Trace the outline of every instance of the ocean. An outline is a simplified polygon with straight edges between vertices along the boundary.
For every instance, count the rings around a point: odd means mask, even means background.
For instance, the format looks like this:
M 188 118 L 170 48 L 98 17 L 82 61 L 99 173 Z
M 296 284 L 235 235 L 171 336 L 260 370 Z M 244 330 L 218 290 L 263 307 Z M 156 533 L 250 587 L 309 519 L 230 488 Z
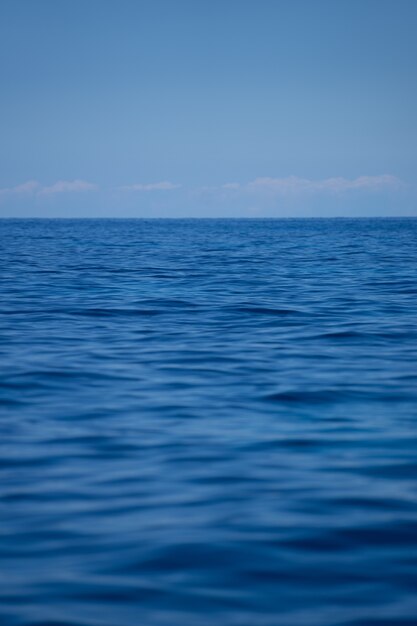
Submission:
M 0 469 L 0 624 L 7 626 L 407 626 L 417 625 L 417 219 L 79 220 L 12 220 L 0 220 L 0 358 L 1 368 Z

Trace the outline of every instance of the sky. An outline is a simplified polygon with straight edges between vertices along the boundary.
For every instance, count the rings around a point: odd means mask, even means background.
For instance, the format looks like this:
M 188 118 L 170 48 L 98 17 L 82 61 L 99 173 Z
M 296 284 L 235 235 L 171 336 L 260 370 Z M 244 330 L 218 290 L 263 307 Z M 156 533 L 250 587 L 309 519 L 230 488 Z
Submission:
M 417 2 L 413 0 L 0 0 L 0 217 L 238 217 L 417 216 Z

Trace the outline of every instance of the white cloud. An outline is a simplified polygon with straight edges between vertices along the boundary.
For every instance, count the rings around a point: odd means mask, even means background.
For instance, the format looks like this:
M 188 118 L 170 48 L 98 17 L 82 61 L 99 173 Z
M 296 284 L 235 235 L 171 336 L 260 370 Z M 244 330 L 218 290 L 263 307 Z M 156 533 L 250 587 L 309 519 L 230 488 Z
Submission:
M 240 188 L 240 184 L 238 183 L 234 183 L 226 183 L 221 186 L 222 189 L 231 190 L 236 190 Z
M 268 177 L 258 178 L 250 182 L 245 186 L 245 190 L 249 192 L 265 192 L 273 194 L 282 195 L 305 193 L 328 192 L 332 192 L 337 193 L 352 190 L 364 190 L 377 191 L 391 188 L 392 189 L 404 186 L 403 182 L 395 176 L 385 174 L 377 176 L 362 176 L 355 179 L 349 179 L 341 177 L 314 180 L 292 176 L 284 178 L 270 178 Z
M 253 197 L 255 205 L 261 198 L 288 197 L 293 197 L 317 194 L 337 194 L 348 193 L 352 191 L 365 192 L 376 192 L 401 190 L 406 187 L 405 183 L 395 176 L 387 174 L 373 176 L 362 176 L 351 179 L 343 177 L 337 177 L 321 179 L 312 179 L 293 176 L 279 178 L 267 177 L 259 177 L 247 183 L 227 182 L 219 186 L 207 187 L 201 187 L 190 192 L 198 195 L 202 194 L 217 200 L 227 201 L 233 198 L 244 196 Z M 98 186 L 93 183 L 78 179 L 73 180 L 60 180 L 50 185 L 42 185 L 39 181 L 29 180 L 21 184 L 11 187 L 0 188 L 0 199 L 11 197 L 31 197 L 35 198 L 53 196 L 60 194 L 90 192 L 98 190 Z M 166 191 L 179 189 L 181 185 L 166 181 L 151 183 L 140 183 L 119 187 L 119 190 L 127 192 L 143 192 Z
M 90 191 L 94 191 L 98 189 L 97 185 L 82 180 L 64 181 L 61 180 L 49 186 L 42 187 L 42 188 L 38 193 L 42 195 L 47 195 L 63 193 L 81 192 Z
M 172 190 L 177 189 L 181 187 L 181 185 L 172 183 L 168 181 L 160 181 L 162 182 L 143 184 L 144 183 L 139 183 L 120 187 L 119 189 L 123 191 L 151 191 L 168 190 Z
M 22 184 L 12 187 L 0 188 L 0 194 L 4 196 L 11 195 L 32 194 L 39 190 L 41 186 L 37 181 L 31 180 Z
M 362 176 L 351 179 L 343 177 L 336 177 L 321 179 L 313 179 L 291 176 L 279 178 L 267 177 L 259 177 L 247 183 L 228 182 L 218 186 L 210 186 L 200 187 L 195 193 L 227 201 L 232 196 L 246 196 L 270 198 L 279 196 L 284 197 L 293 197 L 307 195 L 330 194 L 340 194 L 354 191 L 373 192 L 392 191 L 404 189 L 408 186 L 397 177 L 387 174 L 373 176 Z
M 36 196 L 49 195 L 61 193 L 83 192 L 88 191 L 94 191 L 98 189 L 96 185 L 82 180 L 64 181 L 58 181 L 49 186 L 43 186 L 37 181 L 31 180 L 16 186 L 5 188 L 0 188 L 0 196 L 6 197 L 23 195 Z

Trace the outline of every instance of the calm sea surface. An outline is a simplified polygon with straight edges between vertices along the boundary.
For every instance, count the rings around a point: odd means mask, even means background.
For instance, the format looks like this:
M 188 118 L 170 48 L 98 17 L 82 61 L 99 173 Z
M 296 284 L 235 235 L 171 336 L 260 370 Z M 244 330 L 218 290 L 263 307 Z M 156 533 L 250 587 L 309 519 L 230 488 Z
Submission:
M 4 220 L 0 222 L 0 362 L 1 366 L 0 471 L 0 623 L 5 626 L 400 626 L 417 625 L 417 220 Z

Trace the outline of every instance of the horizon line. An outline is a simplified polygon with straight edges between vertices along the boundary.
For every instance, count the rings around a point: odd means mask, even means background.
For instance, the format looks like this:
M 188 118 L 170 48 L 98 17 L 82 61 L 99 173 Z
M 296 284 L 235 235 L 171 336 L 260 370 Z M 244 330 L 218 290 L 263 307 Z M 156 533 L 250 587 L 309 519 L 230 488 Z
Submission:
M 373 219 L 377 220 L 394 219 L 417 219 L 417 214 L 415 215 L 371 215 L 351 216 L 347 215 L 337 216 L 240 216 L 226 216 L 222 217 L 202 216 L 177 216 L 173 217 L 143 216 L 132 216 L 128 217 L 112 216 L 99 216 L 95 217 L 81 216 L 77 217 L 63 216 L 56 217 L 38 216 L 0 216 L 0 220 L 37 220 L 41 221 L 60 220 L 122 220 L 165 220 L 169 221 L 192 220 L 250 220 L 254 221 L 267 220 L 309 220 L 313 219 L 326 220 L 366 220 Z

